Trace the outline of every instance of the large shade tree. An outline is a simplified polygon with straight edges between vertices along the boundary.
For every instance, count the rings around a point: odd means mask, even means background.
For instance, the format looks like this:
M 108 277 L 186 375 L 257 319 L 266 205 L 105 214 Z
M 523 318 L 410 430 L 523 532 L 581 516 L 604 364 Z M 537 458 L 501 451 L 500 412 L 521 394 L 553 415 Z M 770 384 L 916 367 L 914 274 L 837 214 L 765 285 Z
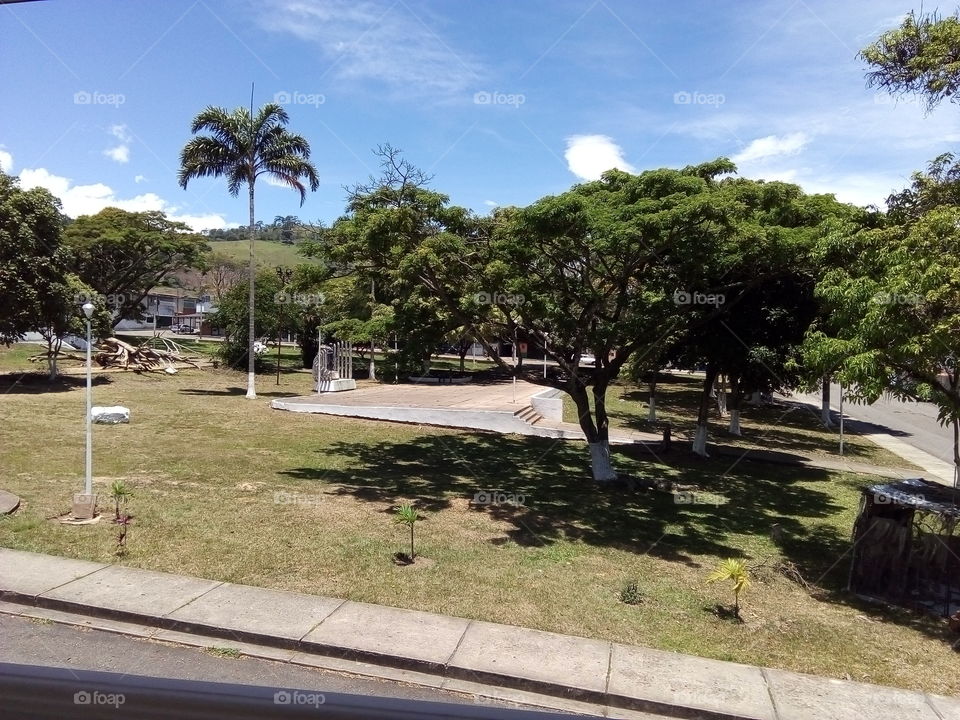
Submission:
M 202 177 L 226 177 L 229 194 L 237 197 L 242 186 L 247 186 L 249 218 L 248 350 L 248 381 L 246 398 L 255 398 L 255 359 L 253 347 L 256 337 L 255 330 L 256 272 L 254 260 L 254 243 L 257 227 L 255 217 L 255 188 L 258 177 L 267 176 L 298 191 L 301 205 L 305 202 L 307 186 L 314 192 L 320 184 L 316 170 L 310 160 L 310 147 L 305 138 L 288 130 L 289 116 L 279 104 L 267 103 L 255 113 L 242 106 L 230 111 L 220 107 L 207 107 L 194 118 L 190 131 L 196 136 L 189 140 L 181 151 L 179 183 L 185 190 L 190 180 Z
M 20 339 L 24 333 L 34 329 L 42 312 L 44 302 L 61 280 L 65 271 L 67 258 L 61 244 L 64 219 L 60 211 L 60 202 L 46 190 L 41 188 L 22 190 L 16 178 L 0 173 L 0 342 L 9 344 Z
M 102 296 L 111 313 L 114 326 L 126 318 L 140 319 L 142 315 L 142 302 L 152 288 L 177 271 L 200 266 L 206 243 L 202 236 L 190 233 L 186 224 L 169 219 L 159 211 L 135 212 L 109 207 L 93 215 L 79 217 L 66 228 L 64 235 L 65 244 L 71 252 L 73 270 L 80 279 Z
M 460 327 L 483 342 L 488 354 L 505 372 L 569 392 L 577 407 L 580 425 L 589 442 L 593 477 L 600 482 L 617 478 L 609 457 L 609 422 L 606 409 L 606 390 L 634 353 L 653 353 L 681 319 L 673 295 L 678 287 L 709 293 L 713 288 L 701 284 L 702 268 L 719 264 L 728 239 L 736 233 L 743 211 L 742 205 L 718 192 L 718 176 L 735 169 L 727 159 L 680 170 L 658 170 L 636 175 L 611 170 L 602 180 L 578 186 L 561 195 L 545 198 L 527 208 L 504 208 L 489 218 L 479 218 L 417 181 L 416 173 L 398 172 L 396 158 L 386 157 L 385 177 L 351 200 L 347 215 L 336 223 L 334 237 L 342 253 L 362 259 L 402 296 L 429 298 L 437 304 L 436 316 L 449 315 L 449 330 Z M 557 366 L 544 377 L 540 368 L 506 362 L 481 327 L 497 326 L 496 336 L 522 339 L 546 350 Z M 596 356 L 596 367 L 586 367 L 580 360 L 589 353 Z M 700 321 L 711 322 L 709 312 Z

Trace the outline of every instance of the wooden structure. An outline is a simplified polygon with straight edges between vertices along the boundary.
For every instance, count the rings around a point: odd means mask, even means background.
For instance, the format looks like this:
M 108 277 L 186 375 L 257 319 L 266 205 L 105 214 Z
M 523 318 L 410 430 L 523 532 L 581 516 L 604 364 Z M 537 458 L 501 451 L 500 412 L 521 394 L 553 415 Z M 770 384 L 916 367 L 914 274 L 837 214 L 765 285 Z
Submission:
M 956 534 L 960 517 L 957 501 L 960 494 L 953 488 L 917 478 L 872 486 L 863 489 L 859 513 L 854 525 L 852 556 L 848 589 L 860 595 L 879 599 L 899 605 L 949 616 L 960 610 L 960 539 Z

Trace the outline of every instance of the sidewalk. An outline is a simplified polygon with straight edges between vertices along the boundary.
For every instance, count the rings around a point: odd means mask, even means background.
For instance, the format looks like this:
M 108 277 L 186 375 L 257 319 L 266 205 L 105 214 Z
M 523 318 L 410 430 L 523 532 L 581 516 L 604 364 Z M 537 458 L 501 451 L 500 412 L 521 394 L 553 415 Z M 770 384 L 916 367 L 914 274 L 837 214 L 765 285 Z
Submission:
M 532 693 L 555 700 L 543 706 L 608 717 L 645 718 L 647 713 L 714 720 L 960 720 L 960 699 L 780 671 L 595 640 L 408 610 L 234 584 L 0 548 L 0 611 L 70 622 L 64 612 L 96 618 L 85 625 L 169 642 L 234 646 L 243 653 L 298 664 L 311 664 L 353 673 L 376 675 L 461 692 L 492 696 L 502 690 Z M 196 636 L 221 639 L 212 643 Z
M 907 443 L 888 433 L 878 431 L 879 426 L 853 417 L 845 408 L 844 413 L 845 427 L 909 462 L 923 469 L 926 479 L 952 486 L 954 481 L 954 469 L 952 464 L 945 462 L 925 451 Z M 807 396 L 796 395 L 785 400 L 809 406 L 819 415 L 820 409 L 819 402 L 811 399 Z M 831 403 L 831 410 L 839 413 L 839 408 Z M 911 476 L 916 476 L 920 473 L 914 472 Z

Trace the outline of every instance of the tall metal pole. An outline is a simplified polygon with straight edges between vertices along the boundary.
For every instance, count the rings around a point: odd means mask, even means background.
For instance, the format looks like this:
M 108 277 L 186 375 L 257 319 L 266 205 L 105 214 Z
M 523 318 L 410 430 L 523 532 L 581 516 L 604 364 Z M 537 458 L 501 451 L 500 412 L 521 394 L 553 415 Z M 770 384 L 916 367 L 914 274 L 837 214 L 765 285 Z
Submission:
M 544 345 L 543 368 L 543 378 L 546 379 L 547 375 L 547 345 L 548 341 L 545 335 L 544 338 Z
M 840 397 L 839 406 L 840 410 L 839 414 L 840 450 L 840 456 L 843 457 L 844 445 L 844 423 L 843 400 L 844 393 L 842 383 L 840 385 Z
M 92 495 L 92 372 L 91 323 L 89 317 L 86 321 L 87 346 L 86 351 L 86 437 L 85 460 L 85 495 Z

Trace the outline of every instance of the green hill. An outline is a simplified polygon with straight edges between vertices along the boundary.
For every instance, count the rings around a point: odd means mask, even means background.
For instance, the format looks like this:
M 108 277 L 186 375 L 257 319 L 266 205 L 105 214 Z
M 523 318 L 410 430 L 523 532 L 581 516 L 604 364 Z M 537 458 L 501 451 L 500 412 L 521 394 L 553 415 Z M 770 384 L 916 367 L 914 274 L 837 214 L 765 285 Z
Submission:
M 299 264 L 316 263 L 313 259 L 303 257 L 298 252 L 297 246 L 261 240 L 254 240 L 254 246 L 255 260 L 258 266 L 274 267 L 279 266 L 294 266 Z M 224 254 L 245 264 L 248 260 L 248 240 L 231 240 L 221 241 L 209 240 L 209 245 L 212 251 Z

